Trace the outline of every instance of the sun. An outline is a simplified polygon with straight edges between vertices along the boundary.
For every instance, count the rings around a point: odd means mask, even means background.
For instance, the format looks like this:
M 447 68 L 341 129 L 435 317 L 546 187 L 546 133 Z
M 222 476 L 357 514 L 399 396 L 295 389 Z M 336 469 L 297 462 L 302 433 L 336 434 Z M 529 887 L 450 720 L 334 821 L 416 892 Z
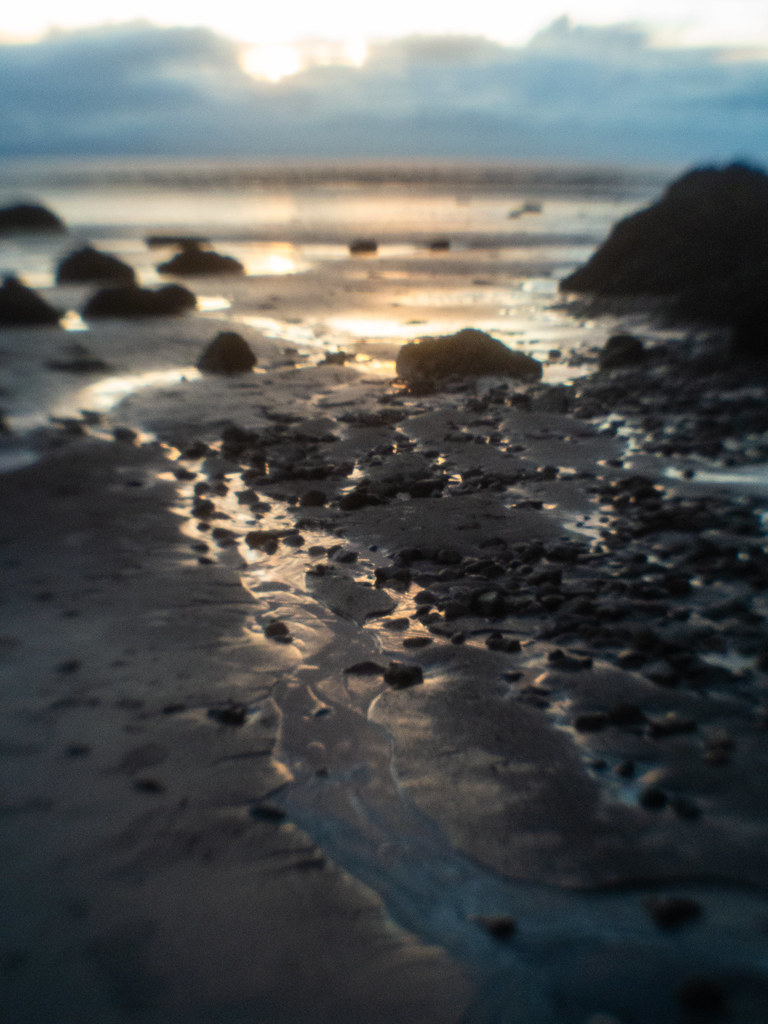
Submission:
M 275 84 L 285 78 L 296 74 L 304 68 L 305 64 L 304 58 L 297 47 L 286 44 L 262 44 L 248 47 L 242 51 L 240 58 L 241 66 L 246 73 L 257 79 L 264 79 Z

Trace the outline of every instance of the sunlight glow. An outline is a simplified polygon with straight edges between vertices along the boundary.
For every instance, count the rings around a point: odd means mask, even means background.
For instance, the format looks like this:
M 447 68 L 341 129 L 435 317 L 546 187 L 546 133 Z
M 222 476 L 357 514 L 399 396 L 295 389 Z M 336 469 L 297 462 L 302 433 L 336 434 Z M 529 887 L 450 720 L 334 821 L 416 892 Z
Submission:
M 276 83 L 301 71 L 305 65 L 304 59 L 300 51 L 296 46 L 281 44 L 251 46 L 243 50 L 240 58 L 241 66 L 246 73 L 257 79 L 264 79 L 272 83 Z

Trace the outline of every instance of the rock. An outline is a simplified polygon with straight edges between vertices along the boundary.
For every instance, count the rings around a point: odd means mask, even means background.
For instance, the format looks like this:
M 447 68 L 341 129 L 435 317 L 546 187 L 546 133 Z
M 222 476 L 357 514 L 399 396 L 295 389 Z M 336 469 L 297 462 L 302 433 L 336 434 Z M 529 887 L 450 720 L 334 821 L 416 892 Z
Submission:
M 423 683 L 423 675 L 421 667 L 417 665 L 408 664 L 397 661 L 391 661 L 385 670 L 384 675 L 384 681 L 394 688 L 398 689 L 402 689 Z
M 435 337 L 424 337 L 403 346 L 397 356 L 396 369 L 399 376 L 406 379 L 432 378 L 441 379 L 453 376 L 475 376 L 489 374 L 502 375 L 524 380 L 539 380 L 542 374 L 541 364 L 522 353 L 512 351 L 501 342 L 482 331 L 471 328 L 465 328 L 454 334 Z
M 24 285 L 13 275 L 4 278 L 0 291 L 0 325 L 17 326 L 57 324 L 62 314 L 51 306 L 34 291 Z
M 609 370 L 636 365 L 644 360 L 645 352 L 641 340 L 630 334 L 618 334 L 610 337 L 598 357 L 598 365 L 601 370 Z
M 169 235 L 158 234 L 146 237 L 145 242 L 149 248 L 154 248 L 174 246 L 183 249 L 190 246 L 199 246 L 210 243 L 208 239 L 203 237 L 195 236 Z
M 21 203 L 0 209 L 0 233 L 31 232 L 62 232 L 66 230 L 65 226 L 58 216 L 46 208 L 38 204 L 28 203 Z
M 673 183 L 656 203 L 620 221 L 587 263 L 561 282 L 562 291 L 589 293 L 600 297 L 621 296 L 654 296 L 665 300 L 668 315 L 676 321 L 725 325 L 733 328 L 732 347 L 738 352 L 761 352 L 765 349 L 768 306 L 765 295 L 765 281 L 768 276 L 768 175 L 759 169 L 736 163 L 724 168 L 705 167 L 691 170 Z
M 358 238 L 349 243 L 349 252 L 354 255 L 365 254 L 375 254 L 378 250 L 378 244 L 374 239 L 366 238 Z
M 677 928 L 695 921 L 701 916 L 701 906 L 693 900 L 686 897 L 672 896 L 664 896 L 662 897 L 651 897 L 646 902 L 646 906 L 656 925 L 665 930 Z
M 507 915 L 488 915 L 478 914 L 470 918 L 479 925 L 492 937 L 498 940 L 510 940 L 515 933 L 517 926 L 514 918 Z
M 99 291 L 87 301 L 82 314 L 85 319 L 115 317 L 131 317 L 177 315 L 196 307 L 196 298 L 190 291 L 178 285 L 168 285 L 154 291 L 140 287 L 134 284 L 106 288 Z
M 98 251 L 88 246 L 71 253 L 60 261 L 57 269 L 56 280 L 59 284 L 108 280 L 135 283 L 135 273 L 132 267 L 113 256 Z
M 234 726 L 242 726 L 245 722 L 247 718 L 248 710 L 245 705 L 231 705 L 226 707 L 209 709 L 208 716 L 222 724 Z
M 432 252 L 447 251 L 450 249 L 450 239 L 439 237 L 441 238 L 436 238 L 430 241 L 428 247 Z
M 156 267 L 159 273 L 189 276 L 195 276 L 244 273 L 244 267 L 238 260 L 232 257 L 220 254 L 214 251 L 201 248 L 200 244 L 196 241 L 190 239 L 182 241 L 182 251 L 166 262 Z
M 228 374 L 247 372 L 253 369 L 257 362 L 256 357 L 247 343 L 238 333 L 230 331 L 225 331 L 219 333 L 205 349 L 197 361 L 197 368 L 203 372 L 211 373 Z

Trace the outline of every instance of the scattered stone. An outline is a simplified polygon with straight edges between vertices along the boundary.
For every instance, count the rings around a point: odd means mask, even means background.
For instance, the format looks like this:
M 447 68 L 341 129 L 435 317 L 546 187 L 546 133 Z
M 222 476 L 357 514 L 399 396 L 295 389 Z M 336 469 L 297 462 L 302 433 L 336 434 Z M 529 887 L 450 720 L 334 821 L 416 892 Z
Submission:
M 577 731 L 582 732 L 591 732 L 600 731 L 606 728 L 610 723 L 608 715 L 603 712 L 589 712 L 578 715 L 574 721 L 574 726 Z
M 229 374 L 248 372 L 257 364 L 257 359 L 247 342 L 238 333 L 231 331 L 219 332 L 199 357 L 196 365 L 199 370 L 206 373 Z
M 34 291 L 21 283 L 14 275 L 4 277 L 0 292 L 0 326 L 26 326 L 56 324 L 60 321 L 61 314 Z
M 201 247 L 201 243 L 191 239 L 186 239 L 181 242 L 182 251 L 164 263 L 158 265 L 157 269 L 159 273 L 183 276 L 195 276 L 244 274 L 244 266 L 237 259 Z
M 378 252 L 378 244 L 376 240 L 369 238 L 359 238 L 349 242 L 349 252 L 354 255 L 369 254 L 374 254 Z
M 568 653 L 560 649 L 555 649 L 548 654 L 548 661 L 553 667 L 559 671 L 580 671 L 588 669 L 592 667 L 593 661 L 592 656 L 573 653 Z
M 397 661 L 392 661 L 386 668 L 384 674 L 384 681 L 394 688 L 399 689 L 404 689 L 419 684 L 423 682 L 423 673 L 421 667 L 417 665 L 408 664 Z
M 692 923 L 701 917 L 701 906 L 695 901 L 687 897 L 673 896 L 663 896 L 659 897 L 651 897 L 646 900 L 646 906 L 654 922 L 659 928 L 664 930 L 675 929 Z
M 610 337 L 601 351 L 598 358 L 598 365 L 601 370 L 611 370 L 628 366 L 635 366 L 645 358 L 645 351 L 641 340 L 631 334 L 618 334 Z
M 110 287 L 100 290 L 87 301 L 82 312 L 84 319 L 90 319 L 116 317 L 144 317 L 178 315 L 196 307 L 197 301 L 193 293 L 179 285 L 166 285 L 155 291 L 134 284 Z
M 448 238 L 439 237 L 430 241 L 428 245 L 429 250 L 433 252 L 448 251 L 451 244 Z
M 241 726 L 247 721 L 248 708 L 244 705 L 232 705 L 222 708 L 213 708 L 208 710 L 208 716 L 213 719 L 222 724 L 233 726 Z
M 276 804 L 270 801 L 263 800 L 252 807 L 250 812 L 252 817 L 257 820 L 274 823 L 279 823 L 285 820 L 286 816 L 286 812 Z
M 281 642 L 290 642 L 291 639 L 288 625 L 283 620 L 273 620 L 264 625 L 264 634 L 269 638 Z
M 31 203 L 19 203 L 0 209 L 0 234 L 4 234 L 28 232 L 62 232 L 66 230 L 65 225 L 58 216 L 42 205 Z
M 662 716 L 655 716 L 648 719 L 648 733 L 655 738 L 661 738 L 694 732 L 697 728 L 696 722 L 689 718 L 682 716 L 673 710 Z
M 385 671 L 385 667 L 375 662 L 369 660 L 365 660 L 354 664 L 344 669 L 345 674 L 362 675 L 383 675 Z
M 320 490 L 309 490 L 302 494 L 299 504 L 303 507 L 323 507 L 327 502 L 327 497 L 326 493 Z
M 135 283 L 135 273 L 132 267 L 112 255 L 98 251 L 89 245 L 69 254 L 60 261 L 56 274 L 57 284 L 74 283 L 83 283 L 106 280 L 121 281 L 129 283 Z
M 151 778 L 145 778 L 143 779 L 136 779 L 133 784 L 134 788 L 141 792 L 149 794 L 160 794 L 165 792 L 166 786 L 158 780 Z
M 707 977 L 697 976 L 685 981 L 678 991 L 678 1000 L 685 1011 L 710 1019 L 720 1019 L 726 1015 L 726 995 L 720 983 Z
M 421 338 L 402 347 L 397 355 L 396 370 L 398 375 L 407 380 L 416 378 L 443 379 L 454 376 L 502 375 L 524 380 L 539 380 L 542 374 L 541 364 L 523 353 L 512 351 L 505 345 L 484 332 L 473 328 L 465 328 L 452 335 Z
M 651 785 L 644 788 L 641 792 L 639 798 L 640 806 L 648 810 L 662 810 L 667 806 L 668 800 L 666 793 L 655 785 Z
M 513 917 L 506 915 L 487 915 L 480 914 L 473 915 L 471 919 L 481 926 L 491 937 L 501 941 L 506 941 L 511 939 L 517 930 L 517 925 L 516 921 Z

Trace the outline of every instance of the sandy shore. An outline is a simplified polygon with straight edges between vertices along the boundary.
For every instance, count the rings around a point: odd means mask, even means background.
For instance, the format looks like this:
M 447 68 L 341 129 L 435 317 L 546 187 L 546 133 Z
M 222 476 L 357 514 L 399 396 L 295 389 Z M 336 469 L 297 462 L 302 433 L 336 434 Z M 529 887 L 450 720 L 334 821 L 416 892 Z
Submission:
M 765 772 L 768 767 L 765 631 L 767 574 L 760 481 L 740 492 L 721 449 L 698 450 L 654 376 L 663 364 L 689 379 L 688 415 L 712 388 L 711 379 L 660 355 L 646 368 L 596 376 L 564 392 L 551 383 L 521 387 L 490 378 L 414 395 L 392 380 L 393 340 L 365 348 L 378 359 L 333 365 L 247 330 L 260 358 L 258 372 L 235 378 L 202 377 L 189 367 L 218 324 L 212 316 L 179 324 L 105 325 L 87 335 L 88 348 L 121 370 L 84 381 L 34 370 L 72 341 L 57 332 L 11 332 L 4 340 L 4 361 L 40 407 L 72 413 L 25 438 L 37 462 L 2 477 L 2 694 L 0 820 L 3 864 L 0 964 L 4 1001 L 14 1021 L 209 1022 L 390 1021 L 659 1022 L 717 1019 L 753 1024 L 768 1013 Z M 729 408 L 722 408 L 718 435 L 738 465 L 762 456 L 729 433 Z M 745 380 L 733 379 L 719 390 L 743 411 Z M 568 376 L 568 352 L 551 358 L 550 382 Z M 706 477 L 719 457 L 726 484 Z

